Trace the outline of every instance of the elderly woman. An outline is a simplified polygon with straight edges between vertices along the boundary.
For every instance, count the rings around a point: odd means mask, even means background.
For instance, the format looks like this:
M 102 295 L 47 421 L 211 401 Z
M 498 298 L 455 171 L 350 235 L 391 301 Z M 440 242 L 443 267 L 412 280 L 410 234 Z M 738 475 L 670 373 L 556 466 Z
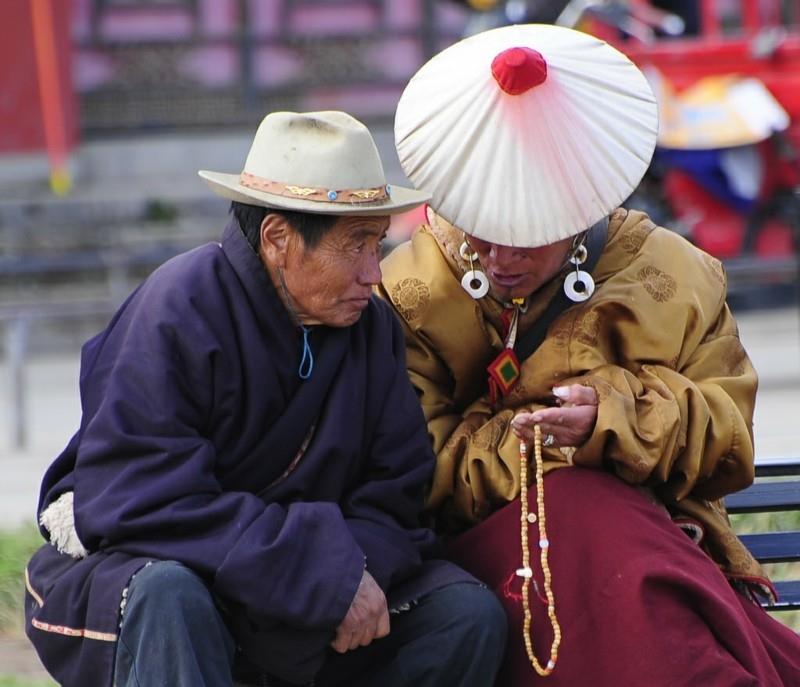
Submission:
M 509 652 L 498 686 L 536 685 L 542 675 L 553 685 L 800 685 L 800 639 L 758 607 L 753 595 L 772 592 L 767 578 L 731 530 L 720 498 L 749 484 L 753 477 L 752 417 L 757 380 L 725 301 L 725 275 L 719 262 L 637 212 L 618 208 L 644 174 L 655 144 L 658 114 L 649 86 L 634 64 L 602 41 L 569 29 L 534 25 L 502 28 L 469 38 L 433 58 L 410 82 L 398 106 L 395 129 L 399 159 L 414 185 L 433 194 L 425 225 L 384 260 L 381 293 L 405 322 L 408 371 L 423 408 L 438 462 L 427 502 L 439 532 L 449 536 L 451 556 L 492 587 L 504 604 L 510 620 Z
M 233 216 L 221 240 L 177 257 L 154 272 L 123 305 L 105 330 L 85 346 L 81 362 L 81 427 L 44 477 L 40 505 L 42 529 L 49 540 L 27 566 L 27 631 L 48 671 L 64 686 L 223 687 L 238 679 L 261 685 L 314 684 L 319 685 L 486 685 L 492 682 L 503 653 L 506 621 L 494 595 L 453 564 L 431 558 L 433 534 L 419 525 L 424 489 L 434 464 L 421 411 L 406 374 L 402 332 L 389 307 L 371 295 L 379 277 L 380 245 L 392 215 L 424 201 L 423 193 L 387 186 L 374 142 L 364 125 L 342 112 L 274 113 L 262 120 L 241 175 L 201 172 L 214 191 L 233 201 Z

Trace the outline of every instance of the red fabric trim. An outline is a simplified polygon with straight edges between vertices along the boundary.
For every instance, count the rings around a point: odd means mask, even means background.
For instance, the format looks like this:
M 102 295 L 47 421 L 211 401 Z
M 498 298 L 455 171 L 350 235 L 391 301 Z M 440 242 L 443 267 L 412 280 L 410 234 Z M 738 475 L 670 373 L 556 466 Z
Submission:
M 505 308 L 501 315 L 501 319 L 503 326 L 503 330 L 502 334 L 504 339 L 508 336 L 513 319 L 515 310 L 514 308 Z
M 742 575 L 726 574 L 726 577 L 733 582 L 740 582 L 747 586 L 751 591 L 755 591 L 756 595 L 767 598 L 770 603 L 775 603 L 779 598 L 777 591 L 771 580 L 765 577 L 757 576 Z M 755 586 L 756 590 L 753 589 Z

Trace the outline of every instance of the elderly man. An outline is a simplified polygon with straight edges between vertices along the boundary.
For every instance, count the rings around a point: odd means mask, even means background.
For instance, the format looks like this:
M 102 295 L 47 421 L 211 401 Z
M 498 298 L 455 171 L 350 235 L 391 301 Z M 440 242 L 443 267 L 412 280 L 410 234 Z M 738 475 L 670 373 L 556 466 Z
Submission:
M 387 186 L 375 145 L 365 126 L 342 112 L 307 113 L 273 113 L 262 120 L 241 175 L 200 172 L 215 192 L 233 201 L 232 218 L 221 240 L 176 257 L 154 272 L 122 306 L 106 329 L 83 348 L 80 386 L 83 415 L 80 428 L 44 477 L 39 518 L 48 541 L 27 567 L 27 631 L 46 667 L 62 685 L 223 686 L 239 680 L 261 684 L 370 685 L 490 685 L 503 654 L 506 620 L 494 597 L 461 569 L 432 557 L 433 535 L 418 522 L 424 491 L 434 464 L 418 402 L 405 374 L 403 333 L 388 307 L 370 294 L 380 279 L 379 254 L 390 216 L 425 201 L 424 193 Z

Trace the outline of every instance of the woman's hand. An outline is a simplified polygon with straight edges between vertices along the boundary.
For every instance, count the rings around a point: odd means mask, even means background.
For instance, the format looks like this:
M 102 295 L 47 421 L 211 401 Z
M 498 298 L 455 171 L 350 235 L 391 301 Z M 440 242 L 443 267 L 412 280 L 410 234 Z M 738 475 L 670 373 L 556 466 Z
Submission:
M 517 437 L 529 443 L 534 442 L 534 425 L 538 423 L 541 427 L 543 441 L 551 434 L 554 440 L 547 445 L 559 447 L 578 447 L 587 441 L 593 432 L 597 417 L 597 395 L 593 388 L 577 384 L 566 386 L 554 387 L 553 392 L 560 406 L 528 412 L 519 413 L 511 420 L 511 428 Z

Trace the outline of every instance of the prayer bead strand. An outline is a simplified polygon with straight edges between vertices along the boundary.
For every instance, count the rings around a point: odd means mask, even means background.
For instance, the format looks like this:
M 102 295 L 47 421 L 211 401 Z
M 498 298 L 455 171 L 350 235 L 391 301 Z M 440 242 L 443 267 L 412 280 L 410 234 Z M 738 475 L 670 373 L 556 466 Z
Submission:
M 547 610 L 553 634 L 549 660 L 543 668 L 535 655 L 531 634 L 532 617 L 529 600 L 529 587 L 533 574 L 530 564 L 530 556 L 528 542 L 528 529 L 529 521 L 527 490 L 527 448 L 524 442 L 520 442 L 521 522 L 522 567 L 516 573 L 523 578 L 522 593 L 524 618 L 523 637 L 528 657 L 534 669 L 540 676 L 545 677 L 551 674 L 555 667 L 562 635 L 555 611 L 555 601 L 551 586 L 552 578 L 548 562 L 548 554 L 549 542 L 547 538 L 544 504 L 543 471 L 541 429 L 539 425 L 534 426 L 534 453 L 536 468 L 535 479 L 538 517 L 534 516 L 538 522 L 540 558 L 544 582 L 544 588 L 548 606 Z

